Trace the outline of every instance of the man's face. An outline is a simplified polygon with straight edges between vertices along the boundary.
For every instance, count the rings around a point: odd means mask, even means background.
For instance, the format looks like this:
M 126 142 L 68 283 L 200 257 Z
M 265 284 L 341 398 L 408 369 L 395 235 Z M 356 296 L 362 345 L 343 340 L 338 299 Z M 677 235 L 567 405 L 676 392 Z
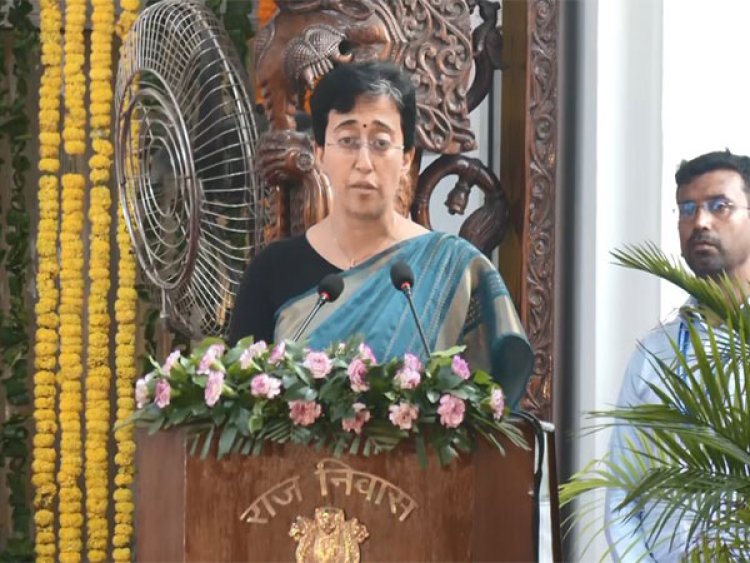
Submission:
M 679 187 L 677 191 L 677 203 L 682 209 L 679 220 L 679 231 L 682 254 L 689 266 L 700 277 L 715 276 L 723 272 L 750 280 L 750 216 L 747 209 L 748 201 L 742 178 L 737 172 L 730 170 L 716 170 L 697 177 L 692 181 Z
M 409 170 L 414 153 L 413 149 L 408 151 L 402 150 L 403 138 L 400 113 L 394 102 L 386 96 L 358 98 L 352 111 L 344 113 L 330 111 L 325 136 L 325 147 L 316 146 L 316 156 L 321 169 L 330 179 L 334 193 L 334 206 L 351 217 L 367 220 L 379 219 L 394 209 L 394 201 L 401 176 Z

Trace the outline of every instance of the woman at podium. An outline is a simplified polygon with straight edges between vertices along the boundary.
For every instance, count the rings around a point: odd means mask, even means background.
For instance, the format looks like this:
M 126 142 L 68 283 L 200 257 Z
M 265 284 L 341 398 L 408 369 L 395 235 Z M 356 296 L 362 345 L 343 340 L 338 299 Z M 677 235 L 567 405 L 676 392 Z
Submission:
M 513 408 L 523 395 L 534 357 L 506 286 L 492 263 L 476 248 L 460 237 L 427 230 L 396 211 L 396 197 L 402 177 L 408 174 L 414 158 L 417 113 L 415 87 L 396 65 L 378 62 L 342 64 L 323 76 L 311 97 L 312 124 L 317 167 L 329 181 L 333 196 L 330 214 L 301 235 L 270 244 L 253 259 L 243 278 L 230 324 L 229 342 L 251 335 L 257 340 L 277 341 L 298 336 L 315 350 L 360 334 L 380 362 L 409 352 L 425 360 L 428 352 L 461 344 L 468 346 L 465 355 L 472 369 L 488 370 L 504 388 L 509 405 Z M 320 308 L 319 283 L 331 273 L 343 279 L 343 292 Z M 413 299 L 413 310 L 402 290 L 408 289 Z

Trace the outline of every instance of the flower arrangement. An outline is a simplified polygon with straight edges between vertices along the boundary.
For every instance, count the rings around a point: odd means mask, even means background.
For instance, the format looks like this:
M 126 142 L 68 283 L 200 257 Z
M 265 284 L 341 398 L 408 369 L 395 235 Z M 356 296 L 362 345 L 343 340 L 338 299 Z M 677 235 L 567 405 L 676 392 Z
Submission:
M 218 457 L 235 452 L 259 454 L 265 442 L 327 445 L 336 456 L 344 453 L 368 455 L 390 450 L 406 439 L 413 438 L 421 464 L 426 464 L 426 443 L 434 449 L 441 464 L 447 464 L 461 453 L 472 451 L 478 434 L 502 451 L 495 433 L 504 435 L 515 445 L 527 447 L 519 430 L 506 419 L 507 410 L 503 391 L 485 371 L 472 372 L 461 354 L 463 346 L 432 354 L 425 366 L 416 356 L 410 354 L 379 364 L 369 347 L 358 338 L 334 344 L 324 351 L 310 350 L 289 340 L 272 346 L 246 338 L 229 350 L 220 339 L 210 338 L 203 341 L 188 357 L 175 350 L 161 366 L 153 361 L 154 369 L 135 383 L 136 410 L 130 421 L 154 431 L 187 424 L 193 429 L 192 451 L 207 456 L 218 432 Z

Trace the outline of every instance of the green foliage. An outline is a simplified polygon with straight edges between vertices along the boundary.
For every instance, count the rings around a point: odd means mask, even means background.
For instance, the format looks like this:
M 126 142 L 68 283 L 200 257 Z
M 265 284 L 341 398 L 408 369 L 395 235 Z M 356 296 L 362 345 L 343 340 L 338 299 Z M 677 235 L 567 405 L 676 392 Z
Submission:
M 519 430 L 504 417 L 506 410 L 500 387 L 480 371 L 475 376 L 454 366 L 454 359 L 463 348 L 434 354 L 425 367 L 410 355 L 377 365 L 368 348 L 357 339 L 332 345 L 323 353 L 311 353 L 298 344 L 288 341 L 270 350 L 264 343 L 253 344 L 250 339 L 242 339 L 235 348 L 228 350 L 221 340 L 211 338 L 200 343 L 188 357 L 174 352 L 162 366 L 152 361 L 153 369 L 137 383 L 136 392 L 139 408 L 130 421 L 148 428 L 152 432 L 184 424 L 193 430 L 192 452 L 205 456 L 212 452 L 214 438 L 218 437 L 215 454 L 220 457 L 232 453 L 260 453 L 265 442 L 292 443 L 329 448 L 334 455 L 351 454 L 371 455 L 391 450 L 404 440 L 412 438 L 421 461 L 426 464 L 426 444 L 434 450 L 441 464 L 448 464 L 460 454 L 473 451 L 478 436 L 502 450 L 495 435 L 502 434 L 519 447 L 527 447 Z M 460 398 L 465 411 L 462 420 L 450 426 L 440 410 L 442 397 Z M 409 424 L 398 425 L 391 418 L 391 411 L 403 405 L 418 408 Z M 293 418 L 294 404 L 300 401 L 317 414 L 309 419 Z M 362 416 L 359 431 L 344 426 Z M 406 385 L 403 378 L 407 370 L 419 374 Z M 263 379 L 274 391 L 263 391 L 255 385 Z
M 237 53 L 242 64 L 247 68 L 249 55 L 248 40 L 253 37 L 254 33 L 251 21 L 251 15 L 253 11 L 253 0 L 204 0 L 204 4 L 212 11 L 223 25 Z M 147 0 L 146 5 L 150 6 L 162 0 Z
M 683 316 L 697 321 L 687 324 L 693 354 L 686 358 L 675 341 L 671 342 L 676 358 L 673 364 L 651 355 L 651 359 L 659 378 L 658 384 L 649 384 L 659 401 L 654 404 L 644 404 L 590 413 L 595 420 L 594 430 L 626 424 L 637 431 L 638 443 L 629 445 L 630 457 L 596 460 L 561 487 L 561 502 L 566 503 L 597 490 L 616 489 L 624 491 L 625 497 L 619 508 L 624 520 L 650 511 L 655 518 L 655 528 L 649 531 L 653 540 L 662 532 L 671 535 L 666 522 L 675 518 L 690 523 L 687 545 L 691 560 L 722 560 L 750 559 L 750 393 L 745 376 L 750 366 L 748 343 L 750 320 L 743 289 L 726 277 L 717 280 L 696 278 L 651 244 L 615 252 L 614 256 L 621 265 L 647 272 L 678 285 L 695 298 L 698 304 L 682 311 Z
M 0 84 L 0 138 L 7 139 L 10 147 L 12 178 L 9 201 L 0 210 L 0 234 L 6 247 L 0 254 L 1 278 L 6 282 L 9 306 L 6 312 L 0 311 L 0 369 L 8 416 L 0 428 L 0 464 L 7 468 L 6 479 L 10 497 L 12 535 L 4 540 L 0 561 L 24 561 L 33 559 L 33 547 L 30 540 L 31 524 L 31 513 L 27 498 L 29 459 L 29 418 L 23 413 L 30 402 L 28 358 L 30 350 L 29 295 L 27 286 L 30 263 L 30 220 L 26 202 L 28 193 L 27 174 L 32 165 L 26 154 L 27 143 L 31 137 L 31 126 L 26 107 L 28 99 L 28 79 L 37 54 L 38 32 L 29 18 L 34 6 L 27 0 L 14 0 L 9 3 L 3 2 L 2 8 L 12 29 L 11 57 L 4 49 L 2 54 Z M 12 91 L 5 68 L 12 61 Z
M 254 34 L 250 18 L 253 8 L 253 0 L 206 0 L 206 4 L 216 15 L 222 23 L 243 65 L 247 67 L 249 54 L 248 41 Z

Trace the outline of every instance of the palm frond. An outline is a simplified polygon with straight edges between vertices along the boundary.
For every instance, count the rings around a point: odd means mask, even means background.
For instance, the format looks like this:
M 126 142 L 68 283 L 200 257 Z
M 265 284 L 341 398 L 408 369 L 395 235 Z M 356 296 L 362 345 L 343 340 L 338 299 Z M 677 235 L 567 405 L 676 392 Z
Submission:
M 634 429 L 637 439 L 626 447 L 628 456 L 595 460 L 560 487 L 560 501 L 565 504 L 605 489 L 621 491 L 618 517 L 624 521 L 645 515 L 654 524 L 648 532 L 651 541 L 675 541 L 675 531 L 671 523 L 677 520 L 689 523 L 687 546 L 691 560 L 750 560 L 750 392 L 745 375 L 750 369 L 750 312 L 743 288 L 726 276 L 715 279 L 696 278 L 677 260 L 668 257 L 652 243 L 628 247 L 611 253 L 619 265 L 653 274 L 680 287 L 694 298 L 695 304 L 682 310 L 682 316 L 693 321 L 686 324 L 693 353 L 687 357 L 675 341 L 670 342 L 675 361 L 667 362 L 645 351 L 658 377 L 657 383 L 648 383 L 658 402 L 591 412 L 593 432 L 624 424 Z
M 743 332 L 749 329 L 750 310 L 739 305 L 746 300 L 739 298 L 745 291 L 737 282 L 724 275 L 717 278 L 699 278 L 687 270 L 678 259 L 668 256 L 651 241 L 640 245 L 625 245 L 623 249 L 616 249 L 611 253 L 618 265 L 648 273 L 670 282 L 684 290 L 699 303 L 699 313 L 707 317 L 711 323 L 732 321 L 731 326 L 740 327 L 740 317 L 745 320 Z M 748 333 L 744 332 L 747 340 Z

